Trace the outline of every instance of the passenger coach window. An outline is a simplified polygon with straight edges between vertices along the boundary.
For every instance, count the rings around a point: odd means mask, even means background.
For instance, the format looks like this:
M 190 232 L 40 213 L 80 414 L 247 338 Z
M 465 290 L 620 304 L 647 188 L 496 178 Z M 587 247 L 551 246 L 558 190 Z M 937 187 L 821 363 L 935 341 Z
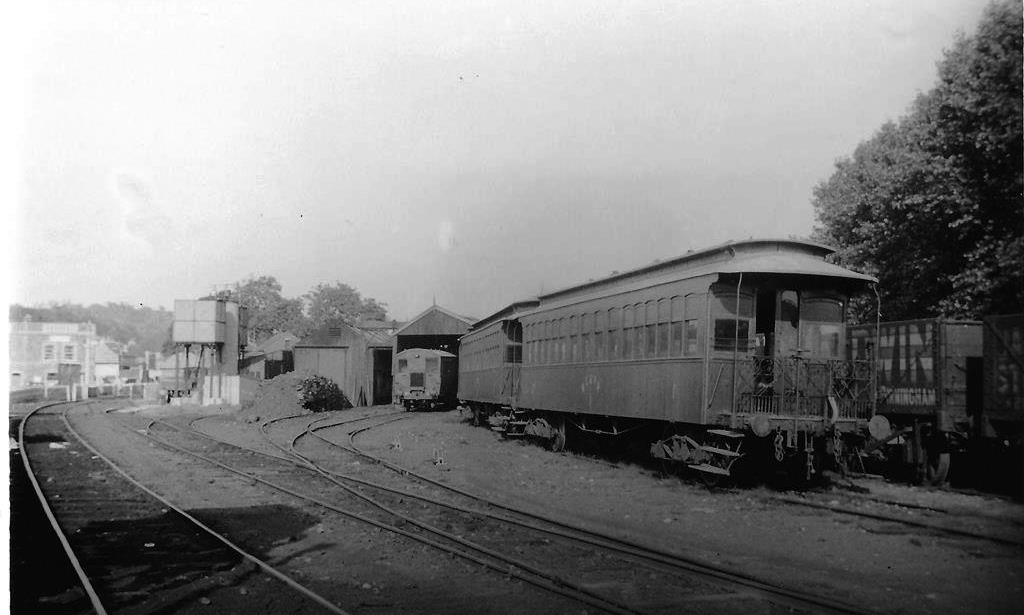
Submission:
M 796 291 L 784 291 L 780 297 L 780 321 L 787 322 L 793 327 L 797 327 L 800 319 L 800 307 L 799 296 Z
M 608 359 L 615 360 L 621 358 L 620 350 L 621 344 L 621 312 L 619 308 L 613 308 L 608 311 L 609 316 L 608 331 Z
M 718 351 L 730 351 L 737 350 L 740 352 L 747 352 L 749 345 L 749 320 L 741 319 L 714 319 L 714 349 Z
M 657 314 L 657 303 L 649 300 L 646 304 L 646 325 L 645 329 L 646 333 L 646 351 L 645 356 L 648 358 L 654 358 L 656 355 L 656 336 Z
M 658 304 L 657 345 L 657 357 L 667 357 L 669 354 L 669 343 L 670 301 L 667 299 L 659 299 Z
M 593 322 L 593 315 L 590 313 L 586 313 L 581 316 L 581 336 L 580 361 L 589 361 L 593 359 L 592 344 Z
M 569 355 L 566 360 L 569 362 L 576 362 L 579 358 L 579 334 L 577 316 L 569 316 L 569 328 L 568 332 L 569 336 Z
M 603 311 L 594 313 L 595 321 L 595 325 L 593 337 L 593 346 L 594 354 L 593 359 L 599 361 L 605 359 L 605 331 L 607 328 L 607 313 Z
M 817 356 L 838 357 L 840 353 L 844 303 L 840 300 L 829 297 L 819 297 L 809 296 L 805 293 L 802 307 L 800 332 L 801 346 Z
M 561 317 L 558 322 L 559 339 L 556 351 L 556 362 L 568 362 L 568 344 L 569 328 L 568 319 Z
M 539 363 L 544 364 L 548 363 L 549 359 L 548 357 L 549 353 L 551 332 L 551 321 L 546 321 L 541 323 L 541 337 L 539 357 Z
M 625 306 L 623 309 L 623 349 L 621 358 L 628 359 L 632 358 L 632 337 L 634 322 L 634 316 L 632 306 Z
M 727 285 L 715 286 L 714 293 L 715 304 L 712 312 L 714 316 L 713 325 L 713 349 L 717 351 L 734 351 L 745 352 L 749 350 L 750 344 L 750 321 L 753 311 L 753 299 L 751 294 L 740 292 L 738 305 L 735 290 L 730 290 Z
M 407 360 L 405 359 L 399 359 L 398 362 L 398 371 L 402 372 L 406 370 L 407 368 Z
M 684 313 L 683 309 L 684 305 L 683 298 L 678 296 L 671 299 L 671 334 L 670 355 L 674 357 L 682 356 L 683 352 Z
M 699 354 L 698 319 L 690 319 L 685 321 L 685 356 L 694 356 Z

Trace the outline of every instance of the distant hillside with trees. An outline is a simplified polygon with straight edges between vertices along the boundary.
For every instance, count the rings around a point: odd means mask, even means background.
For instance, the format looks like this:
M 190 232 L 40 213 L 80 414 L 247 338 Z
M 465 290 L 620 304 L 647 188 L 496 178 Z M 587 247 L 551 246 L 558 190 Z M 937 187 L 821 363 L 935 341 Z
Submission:
M 282 286 L 274 276 L 255 276 L 237 282 L 227 291 L 219 294 L 249 308 L 249 328 L 253 343 L 260 342 L 279 332 L 289 331 L 301 337 L 318 328 L 342 323 L 353 324 L 361 320 L 387 320 L 386 305 L 371 298 L 364 298 L 355 288 L 340 282 L 318 284 L 308 292 L 297 298 L 286 298 L 281 293 Z
M 225 297 L 249 307 L 249 324 L 253 343 L 257 343 L 279 332 L 289 331 L 301 337 L 314 329 L 339 323 L 354 324 L 361 320 L 387 320 L 386 305 L 371 298 L 364 298 L 355 288 L 340 282 L 320 283 L 299 298 L 282 297 L 280 284 L 274 276 L 254 276 L 235 283 L 227 291 L 201 298 Z M 13 322 L 29 318 L 38 322 L 94 322 L 98 335 L 122 343 L 129 352 L 158 351 L 170 352 L 173 348 L 171 340 L 173 311 L 136 306 L 125 303 L 94 304 L 89 306 L 67 303 L 54 303 L 44 306 L 25 306 L 14 304 L 9 309 L 9 320 Z
M 131 353 L 141 353 L 145 351 L 160 351 L 168 338 L 173 316 L 172 311 L 138 306 L 126 303 L 93 304 L 88 306 L 68 303 L 57 303 L 44 306 L 24 306 L 16 304 L 9 306 L 9 319 L 12 323 L 28 319 L 39 322 L 91 322 L 95 324 L 99 336 L 112 339 L 122 344 Z
M 813 202 L 819 224 L 817 238 L 838 247 L 843 264 L 879 277 L 883 319 L 891 320 L 939 315 L 972 319 L 986 314 L 1020 312 L 1024 306 L 1024 162 L 1022 158 L 1022 102 L 1024 17 L 1021 2 L 1014 0 L 989 4 L 974 35 L 959 35 L 939 63 L 937 86 L 919 95 L 903 118 L 883 125 L 874 136 L 859 145 L 850 157 L 838 160 L 834 174 L 815 188 Z M 874 310 L 874 305 L 861 307 L 861 317 Z

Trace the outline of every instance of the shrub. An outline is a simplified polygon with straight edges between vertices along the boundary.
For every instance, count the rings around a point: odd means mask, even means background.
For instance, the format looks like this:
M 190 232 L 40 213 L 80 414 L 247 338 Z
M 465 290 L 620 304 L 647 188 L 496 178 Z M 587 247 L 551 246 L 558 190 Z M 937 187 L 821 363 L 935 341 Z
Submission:
M 327 377 L 316 375 L 304 378 L 297 387 L 299 402 L 304 408 L 317 412 L 348 409 L 353 406 L 335 382 Z

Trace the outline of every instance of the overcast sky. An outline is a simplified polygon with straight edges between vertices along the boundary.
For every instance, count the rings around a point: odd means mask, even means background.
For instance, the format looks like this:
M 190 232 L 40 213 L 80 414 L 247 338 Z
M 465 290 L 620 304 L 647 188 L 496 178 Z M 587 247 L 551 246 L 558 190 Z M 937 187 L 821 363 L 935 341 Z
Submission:
M 124 1 L 43 2 L 19 24 L 24 54 L 11 299 L 20 303 L 121 301 L 165 307 L 251 275 L 275 275 L 287 297 L 300 295 L 319 282 L 342 281 L 389 305 L 391 316 L 408 319 L 435 301 L 458 312 L 483 317 L 513 300 L 731 239 L 809 234 L 813 228 L 812 187 L 829 176 L 834 163 L 935 83 L 935 65 L 958 31 L 972 32 L 986 3 L 973 0 L 750 2 L 505 2 L 296 2 Z

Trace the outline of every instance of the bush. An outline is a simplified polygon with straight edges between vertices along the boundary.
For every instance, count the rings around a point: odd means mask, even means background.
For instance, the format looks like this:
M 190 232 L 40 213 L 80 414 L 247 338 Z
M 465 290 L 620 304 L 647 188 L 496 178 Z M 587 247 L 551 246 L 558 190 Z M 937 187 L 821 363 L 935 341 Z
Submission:
M 302 380 L 297 387 L 299 402 L 304 408 L 317 412 L 348 409 L 353 406 L 335 382 L 327 377 L 317 375 L 313 375 Z

